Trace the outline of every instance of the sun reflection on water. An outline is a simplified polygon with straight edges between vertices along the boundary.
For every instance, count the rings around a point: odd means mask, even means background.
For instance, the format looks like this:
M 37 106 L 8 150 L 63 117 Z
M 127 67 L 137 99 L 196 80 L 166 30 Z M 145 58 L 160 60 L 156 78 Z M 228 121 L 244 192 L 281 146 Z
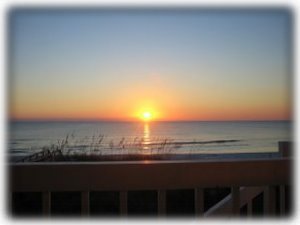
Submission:
M 143 154 L 150 154 L 150 146 L 149 148 L 150 140 L 150 127 L 148 123 L 145 123 L 144 126 L 143 142 Z

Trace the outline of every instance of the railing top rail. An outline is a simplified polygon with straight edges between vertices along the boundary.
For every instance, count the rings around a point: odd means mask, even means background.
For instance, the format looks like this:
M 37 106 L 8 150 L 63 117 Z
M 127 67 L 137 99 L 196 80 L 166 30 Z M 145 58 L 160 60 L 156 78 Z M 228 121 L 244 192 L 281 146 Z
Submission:
M 172 160 L 143 160 L 115 161 L 103 161 L 75 162 L 77 161 L 71 162 L 65 161 L 61 162 L 57 161 L 58 162 L 21 162 L 23 163 L 15 162 L 11 162 L 7 164 L 10 166 L 23 166 L 42 166 L 63 165 L 65 166 L 72 165 L 124 165 L 132 164 L 133 165 L 157 164 L 179 164 L 188 163 L 192 164 L 203 163 L 212 163 L 216 162 L 217 163 L 240 162 L 263 161 L 281 161 L 282 159 L 281 157 L 275 158 L 261 158 L 257 157 L 259 158 L 230 158 L 210 159 L 212 158 L 204 159 L 194 159 L 188 160 L 190 159 L 184 160 L 186 159 Z
M 94 190 L 134 190 L 167 189 L 176 189 L 202 187 L 254 186 L 290 184 L 291 168 L 291 159 L 287 158 L 279 158 L 277 159 L 218 160 L 192 161 L 163 161 L 155 162 L 149 161 L 135 162 L 129 161 L 125 162 L 79 163 L 32 163 L 10 164 L 9 173 L 10 191 L 71 191 Z

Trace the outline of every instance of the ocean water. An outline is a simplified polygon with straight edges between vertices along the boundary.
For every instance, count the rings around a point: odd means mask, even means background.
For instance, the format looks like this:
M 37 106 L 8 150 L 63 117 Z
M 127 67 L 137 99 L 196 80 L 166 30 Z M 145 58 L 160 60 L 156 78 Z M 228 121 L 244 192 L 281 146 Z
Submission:
M 137 153 L 146 154 L 161 153 L 184 154 L 213 154 L 267 152 L 278 152 L 278 141 L 292 141 L 292 123 L 287 121 L 220 122 L 151 122 L 147 123 L 137 122 L 37 122 L 19 121 L 17 122 L 11 122 L 9 128 L 8 152 L 9 156 L 22 157 L 37 152 L 41 151 L 43 147 L 56 146 L 63 140 L 69 140 L 64 150 L 71 154 L 79 153 L 94 154 L 124 154 Z

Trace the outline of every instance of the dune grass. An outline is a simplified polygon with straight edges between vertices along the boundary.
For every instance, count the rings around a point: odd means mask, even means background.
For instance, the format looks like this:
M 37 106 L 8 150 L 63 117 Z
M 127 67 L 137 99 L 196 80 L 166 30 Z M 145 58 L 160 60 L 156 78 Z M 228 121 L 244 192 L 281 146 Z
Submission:
M 179 143 L 174 143 L 172 139 L 167 138 L 157 137 L 146 140 L 142 137 L 127 138 L 123 137 L 119 139 L 108 139 L 105 135 L 101 134 L 90 137 L 86 137 L 76 138 L 74 134 L 71 134 L 48 146 L 44 146 L 41 152 L 39 152 L 24 158 L 20 161 L 107 161 L 130 160 L 156 160 L 163 159 L 175 149 L 181 147 Z

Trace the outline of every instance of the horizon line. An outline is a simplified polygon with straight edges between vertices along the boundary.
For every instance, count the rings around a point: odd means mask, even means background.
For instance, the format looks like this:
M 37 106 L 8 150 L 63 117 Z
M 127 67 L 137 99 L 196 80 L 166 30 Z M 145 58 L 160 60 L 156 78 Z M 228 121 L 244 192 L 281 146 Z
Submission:
M 273 122 L 288 121 L 290 122 L 294 120 L 292 119 L 240 119 L 232 120 L 234 119 L 226 120 L 153 120 L 149 121 L 135 120 L 131 120 L 111 119 L 8 119 L 9 122 L 140 122 L 145 123 L 166 122 Z

